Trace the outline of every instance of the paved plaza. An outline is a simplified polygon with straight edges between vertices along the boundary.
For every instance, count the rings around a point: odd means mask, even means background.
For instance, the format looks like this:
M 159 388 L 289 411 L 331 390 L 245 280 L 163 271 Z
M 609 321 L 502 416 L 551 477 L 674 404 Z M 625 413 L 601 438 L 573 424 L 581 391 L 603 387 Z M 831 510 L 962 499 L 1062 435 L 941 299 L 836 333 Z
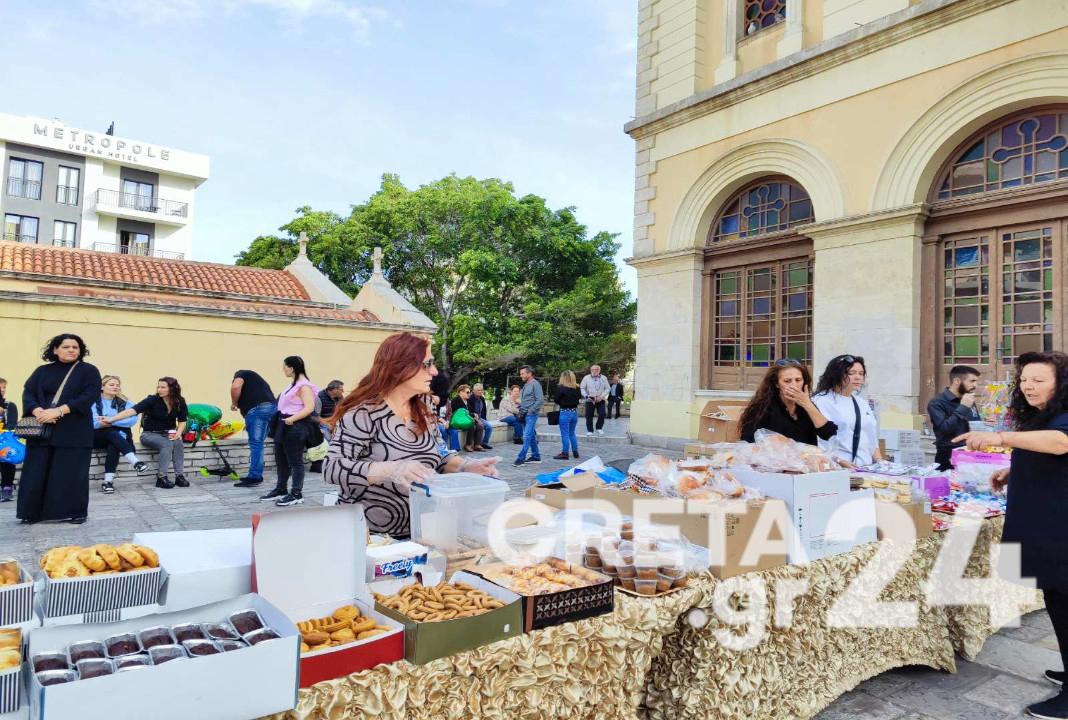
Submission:
M 958 671 L 955 675 L 923 668 L 904 668 L 882 674 L 847 694 L 818 716 L 819 720 L 867 718 L 874 720 L 999 720 L 1020 716 L 1023 706 L 1050 696 L 1055 688 L 1041 679 L 1042 670 L 1061 668 L 1056 642 L 1046 613 L 1040 612 L 1024 617 L 1020 628 L 1006 629 L 990 639 L 974 664 L 958 659 Z M 140 482 L 120 481 L 113 496 L 102 495 L 93 487 L 88 522 L 81 526 L 53 522 L 22 527 L 15 518 L 15 503 L 0 504 L 0 547 L 27 565 L 34 564 L 41 553 L 56 545 L 126 541 L 134 532 L 192 530 L 248 526 L 251 513 L 285 511 L 257 498 L 274 482 L 272 476 L 258 489 L 234 488 L 229 480 L 204 479 L 191 472 L 192 488 L 164 490 L 155 488 L 153 474 L 143 475 Z M 510 485 L 510 497 L 520 497 L 536 474 L 572 465 L 574 461 L 558 461 L 550 458 L 562 449 L 553 427 L 541 427 L 543 463 L 516 468 L 511 465 L 520 446 L 507 443 L 497 444 L 491 454 L 501 456 L 500 475 Z M 606 462 L 665 451 L 626 444 L 626 419 L 607 423 L 605 437 L 587 438 L 583 427 L 578 436 L 583 459 L 597 454 Z M 305 497 L 308 505 L 321 504 L 324 493 L 332 491 L 319 474 L 307 474 Z

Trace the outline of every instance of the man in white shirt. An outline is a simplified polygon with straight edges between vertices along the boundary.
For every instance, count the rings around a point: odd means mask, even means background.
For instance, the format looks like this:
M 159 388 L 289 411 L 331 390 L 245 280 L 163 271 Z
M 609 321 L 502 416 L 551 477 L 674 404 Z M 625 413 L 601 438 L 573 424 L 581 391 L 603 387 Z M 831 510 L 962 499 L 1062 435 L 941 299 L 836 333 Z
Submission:
M 580 387 L 580 391 L 585 403 L 585 415 L 587 431 L 587 436 L 592 436 L 594 432 L 594 426 L 593 413 L 597 413 L 596 431 L 598 435 L 604 435 L 603 429 L 606 411 L 606 400 L 610 390 L 609 382 L 601 373 L 601 368 L 597 365 L 591 365 L 589 374 L 583 378 Z

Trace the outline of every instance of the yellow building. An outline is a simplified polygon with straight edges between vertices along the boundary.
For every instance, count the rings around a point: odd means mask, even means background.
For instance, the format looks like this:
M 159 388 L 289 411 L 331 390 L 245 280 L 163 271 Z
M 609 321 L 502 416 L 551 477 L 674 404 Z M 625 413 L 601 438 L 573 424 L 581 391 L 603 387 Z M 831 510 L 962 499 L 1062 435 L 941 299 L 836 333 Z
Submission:
M 988 376 L 1003 377 L 1014 356 L 1029 349 L 1063 349 L 1068 325 L 1065 278 L 1068 182 L 1068 5 L 1064 0 L 640 0 L 636 118 L 625 127 L 636 142 L 635 238 L 631 263 L 638 271 L 638 345 L 632 431 L 644 440 L 693 437 L 697 411 L 708 399 L 745 397 L 771 362 L 784 357 L 803 359 L 818 371 L 840 352 L 861 355 L 868 361 L 870 395 L 880 403 L 884 426 L 910 426 L 956 362 L 980 366 Z
M 433 334 L 435 325 L 391 289 L 379 269 L 354 301 L 326 279 L 307 259 L 303 237 L 300 254 L 284 271 L 152 258 L 0 241 L 0 376 L 8 379 L 8 396 L 21 405 L 21 385 L 40 361 L 41 349 L 48 339 L 64 331 L 82 336 L 92 353 L 88 359 L 103 373 L 121 376 L 125 394 L 136 400 L 154 392 L 157 379 L 165 374 L 178 378 L 188 401 L 215 404 L 229 412 L 229 385 L 236 369 L 251 369 L 260 373 L 278 391 L 283 388 L 282 359 L 289 355 L 303 356 L 312 380 L 323 386 L 332 379 L 342 379 L 350 389 L 366 373 L 379 343 L 391 333 L 403 330 Z

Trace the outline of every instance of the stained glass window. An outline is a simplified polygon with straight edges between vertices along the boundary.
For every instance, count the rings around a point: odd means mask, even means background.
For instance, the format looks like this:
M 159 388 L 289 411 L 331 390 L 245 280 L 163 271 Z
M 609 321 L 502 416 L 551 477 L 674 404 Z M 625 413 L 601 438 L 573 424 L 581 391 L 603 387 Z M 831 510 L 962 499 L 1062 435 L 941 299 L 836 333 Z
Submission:
M 788 357 L 809 363 L 812 355 L 812 262 L 808 257 L 716 272 L 714 277 L 713 364 L 718 367 L 767 367 L 779 359 Z
M 796 225 L 812 222 L 814 218 L 811 200 L 808 195 L 799 185 L 786 181 L 764 181 L 744 189 L 729 200 L 712 226 L 708 244 L 741 239 L 787 230 Z
M 940 179 L 937 199 L 942 200 L 979 193 L 1011 188 L 1068 178 L 1068 110 L 1060 112 L 1049 112 L 1018 117 L 984 132 L 968 141 L 961 152 Z
M 949 365 L 958 364 L 984 364 L 990 361 L 990 249 L 987 235 L 956 240 L 947 240 L 944 244 L 944 278 L 945 288 L 943 299 L 944 362 Z
M 786 0 L 746 0 L 745 5 L 744 17 L 745 35 L 751 35 L 760 30 L 774 25 L 785 20 L 786 6 Z
M 1032 351 L 1052 351 L 1053 345 L 1054 309 L 1054 285 L 1052 228 L 1047 227 L 1020 232 L 1002 234 L 1002 298 L 1001 347 L 1003 364 L 1011 364 L 1020 353 Z

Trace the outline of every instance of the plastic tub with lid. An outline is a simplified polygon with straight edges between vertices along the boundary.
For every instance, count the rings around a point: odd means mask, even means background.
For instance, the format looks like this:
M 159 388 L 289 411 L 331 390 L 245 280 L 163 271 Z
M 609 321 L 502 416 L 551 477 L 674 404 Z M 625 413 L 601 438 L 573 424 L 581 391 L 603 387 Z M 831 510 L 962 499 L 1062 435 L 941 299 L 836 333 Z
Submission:
M 438 474 L 424 483 L 413 484 L 410 489 L 411 537 L 416 542 L 423 541 L 442 550 L 453 550 L 460 546 L 458 539 L 462 536 L 488 545 L 488 526 L 491 515 L 505 500 L 509 487 L 504 481 L 471 473 Z

